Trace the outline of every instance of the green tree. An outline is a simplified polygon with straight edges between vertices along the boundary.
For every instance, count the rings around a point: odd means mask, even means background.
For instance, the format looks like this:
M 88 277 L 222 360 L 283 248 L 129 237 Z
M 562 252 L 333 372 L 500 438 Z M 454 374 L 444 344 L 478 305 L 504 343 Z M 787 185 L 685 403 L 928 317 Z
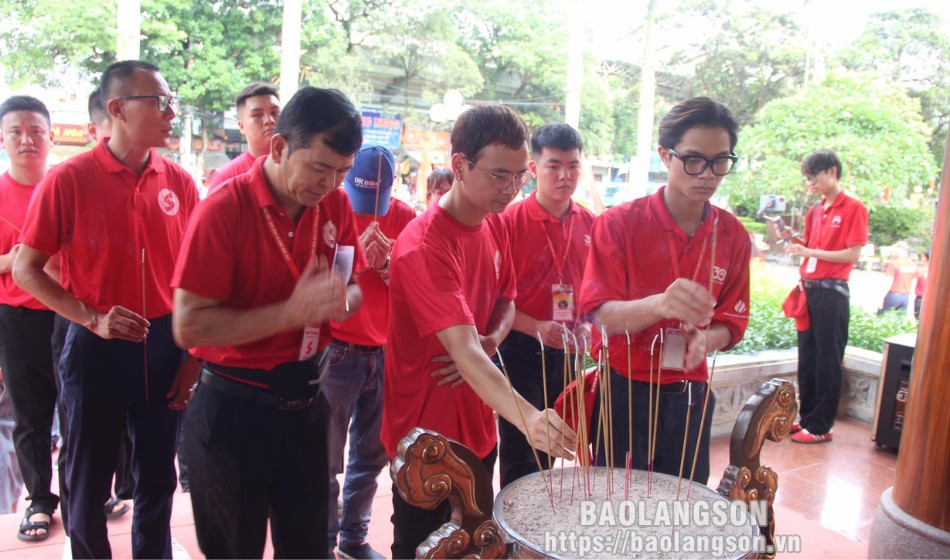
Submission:
M 733 205 L 739 206 L 747 213 L 756 211 L 760 194 L 781 194 L 796 200 L 803 206 L 804 191 L 799 163 L 805 155 L 818 148 L 835 149 L 843 163 L 842 181 L 845 187 L 872 208 L 885 202 L 885 196 L 897 200 L 906 199 L 913 188 L 926 185 L 937 173 L 937 166 L 927 146 L 931 130 L 922 120 L 918 101 L 911 98 L 900 88 L 869 74 L 842 74 L 827 76 L 824 82 L 794 96 L 773 100 L 757 114 L 755 125 L 742 130 L 738 148 L 741 164 L 736 174 L 722 184 Z
M 917 8 L 874 14 L 870 17 L 865 32 L 838 56 L 838 64 L 853 70 L 877 72 L 886 78 L 906 88 L 911 96 L 920 100 L 923 120 L 932 126 L 933 133 L 929 141 L 932 152 L 938 161 L 943 157 L 950 117 L 950 22 L 927 9 Z
M 89 0 L 82 2 L 62 2 L 54 0 L 17 0 L 0 4 L 0 67 L 4 68 L 6 81 L 15 87 L 30 83 L 46 86 L 60 86 L 75 80 L 76 75 L 85 76 L 98 74 L 115 61 L 116 29 L 116 3 L 106 0 Z
M 681 37 L 696 37 L 685 46 L 673 49 L 666 65 L 671 72 L 678 75 L 676 93 L 680 99 L 697 96 L 708 96 L 728 106 L 742 126 L 751 124 L 756 113 L 771 100 L 789 95 L 803 80 L 806 55 L 801 39 L 804 34 L 791 15 L 778 13 L 761 8 L 749 0 L 725 2 L 705 0 L 679 7 L 659 19 L 660 25 L 682 30 Z

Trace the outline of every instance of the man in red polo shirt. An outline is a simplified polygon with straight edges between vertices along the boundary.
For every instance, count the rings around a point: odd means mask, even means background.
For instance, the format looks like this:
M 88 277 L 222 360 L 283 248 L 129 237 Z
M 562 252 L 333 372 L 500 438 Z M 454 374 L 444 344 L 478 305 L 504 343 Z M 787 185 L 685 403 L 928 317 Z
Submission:
M 831 441 L 834 422 L 840 399 L 843 358 L 847 342 L 850 311 L 848 278 L 868 239 L 868 212 L 861 202 L 845 193 L 840 185 L 842 166 L 839 157 L 831 150 L 818 150 L 806 156 L 801 166 L 809 194 L 818 194 L 822 198 L 806 214 L 803 235 L 806 245 L 790 244 L 785 250 L 786 254 L 803 259 L 800 269 L 810 320 L 809 329 L 798 332 L 798 375 L 800 399 L 800 421 L 792 427 L 792 441 L 799 443 L 818 443 Z
M 268 156 L 257 160 L 249 172 L 234 178 L 225 189 L 201 203 L 187 231 L 172 283 L 175 289 L 174 331 L 177 340 L 205 363 L 186 419 L 184 445 L 188 460 L 196 532 L 202 552 L 209 558 L 262 557 L 269 518 L 275 558 L 319 558 L 327 554 L 327 402 L 318 393 L 331 335 L 328 320 L 342 321 L 359 309 L 362 297 L 356 278 L 365 265 L 352 210 L 340 185 L 362 141 L 361 116 L 342 92 L 306 87 L 296 92 L 277 121 Z
M 376 479 L 389 460 L 380 440 L 383 405 L 383 372 L 389 315 L 390 252 L 393 241 L 416 215 L 413 209 L 391 195 L 396 163 L 391 152 L 383 146 L 365 146 L 356 153 L 354 164 L 344 179 L 344 188 L 355 215 L 357 229 L 362 232 L 360 242 L 370 268 L 358 278 L 364 301 L 360 311 L 345 321 L 331 324 L 333 336 L 329 349 L 329 366 L 321 389 L 329 404 L 329 543 L 328 557 L 332 558 L 339 533 L 339 554 L 346 558 L 383 558 L 366 542 L 373 501 L 377 488 Z M 349 452 L 342 491 L 342 513 L 337 517 L 340 492 L 337 476 L 344 468 L 344 450 L 349 432 Z
M 576 130 L 565 123 L 547 124 L 535 130 L 531 139 L 532 158 L 530 168 L 537 178 L 537 189 L 525 199 L 510 206 L 503 215 L 510 236 L 517 291 L 512 329 L 498 350 L 505 361 L 515 389 L 536 408 L 552 407 L 563 387 L 564 345 L 565 326 L 580 340 L 590 338 L 590 323 L 579 317 L 576 296 L 579 292 L 590 243 L 590 229 L 595 217 L 592 212 L 572 201 L 581 174 L 582 140 Z M 506 485 L 538 469 L 532 449 L 519 428 L 504 419 L 499 419 L 499 452 L 501 485 Z M 546 402 L 542 378 L 541 342 L 544 346 L 547 395 Z M 541 455 L 542 464 L 548 469 L 549 457 Z
M 417 219 L 410 223 L 396 241 L 391 263 L 389 345 L 387 352 L 382 440 L 391 459 L 395 457 L 400 439 L 416 426 L 436 431 L 469 447 L 492 473 L 497 450 L 493 410 L 528 434 L 539 449 L 555 456 L 570 456 L 576 436 L 553 411 L 539 411 L 518 394 L 513 397 L 504 376 L 489 359 L 509 331 L 514 315 L 515 280 L 506 228 L 500 216 L 521 187 L 529 181 L 527 130 L 521 118 L 506 106 L 486 105 L 467 110 L 457 119 L 451 136 L 454 183 L 451 190 Z M 414 558 L 417 546 L 449 519 L 450 509 L 447 501 L 433 511 L 411 506 L 393 489 L 394 558 Z M 547 443 L 558 446 L 548 450 Z
M 273 85 L 256 81 L 238 93 L 235 101 L 239 128 L 247 139 L 248 150 L 213 172 L 209 181 L 208 194 L 212 193 L 228 180 L 251 169 L 255 159 L 268 154 L 270 149 L 270 142 L 281 109 L 277 90 Z
M 10 170 L 0 177 L 0 362 L 6 394 L 12 406 L 14 422 L 13 439 L 17 459 L 28 493 L 29 504 L 17 535 L 20 540 L 39 541 L 48 539 L 50 518 L 61 500 L 51 491 L 52 465 L 50 441 L 58 389 L 52 345 L 55 313 L 15 284 L 11 272 L 19 248 L 18 240 L 35 187 L 47 173 L 47 159 L 52 143 L 52 136 L 49 111 L 41 101 L 29 96 L 14 96 L 0 104 L 0 145 L 7 153 L 11 163 Z
M 60 365 L 63 379 L 63 400 L 68 417 L 67 472 L 70 540 L 73 558 L 111 558 L 103 505 L 108 499 L 122 430 L 128 426 L 133 443 L 134 503 L 132 544 L 133 556 L 171 558 L 170 518 L 176 479 L 174 463 L 179 419 L 192 380 L 182 365 L 185 355 L 175 344 L 171 332 L 172 293 L 169 284 L 181 237 L 198 198 L 194 182 L 185 170 L 160 156 L 154 148 L 168 145 L 175 116 L 172 93 L 154 65 L 137 60 L 112 64 L 102 76 L 102 93 L 113 122 L 112 136 L 89 151 L 50 170 L 31 203 L 21 240 L 23 244 L 14 266 L 15 282 L 70 322 Z M 63 285 L 43 271 L 48 259 L 57 252 L 61 255 Z
M 687 457 L 692 458 L 698 443 L 700 450 L 694 479 L 705 485 L 709 475 L 709 440 L 714 401 L 711 394 L 703 432 L 699 434 L 704 398 L 708 389 L 706 353 L 732 347 L 742 339 L 748 322 L 750 237 L 735 216 L 708 203 L 724 177 L 734 168 L 738 124 L 725 106 L 702 96 L 678 103 L 660 120 L 658 153 L 669 171 L 668 183 L 655 194 L 611 208 L 594 221 L 591 248 L 581 290 L 581 312 L 592 314 L 595 327 L 594 355 L 604 347 L 598 329 L 605 328 L 608 335 L 613 415 L 612 453 L 601 452 L 596 459 L 603 465 L 611 457 L 615 466 L 622 467 L 627 453 L 632 452 L 632 468 L 648 468 L 648 413 L 650 406 L 651 371 L 663 373 L 651 381 L 661 383 L 659 403 L 659 424 L 656 428 L 654 470 L 676 476 L 679 472 L 685 434 L 688 430 Z M 689 406 L 694 406 L 688 425 L 685 418 Z M 628 424 L 628 411 L 632 405 L 633 425 Z M 659 362 L 662 335 L 663 362 Z M 690 464 L 683 476 L 689 476 Z

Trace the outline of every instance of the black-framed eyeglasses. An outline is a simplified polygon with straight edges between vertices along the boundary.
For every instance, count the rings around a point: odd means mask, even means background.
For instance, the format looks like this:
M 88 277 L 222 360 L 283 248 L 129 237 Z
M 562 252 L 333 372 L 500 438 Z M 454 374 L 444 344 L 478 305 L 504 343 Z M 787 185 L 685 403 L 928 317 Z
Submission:
M 504 191 L 510 186 L 514 185 L 515 189 L 519 190 L 527 184 L 532 179 L 532 174 L 530 171 L 514 174 L 507 172 L 499 174 L 489 172 L 479 166 L 466 158 L 466 161 L 472 166 L 478 169 L 487 175 L 492 178 L 492 188 L 497 191 Z
M 696 155 L 684 155 L 677 152 L 671 148 L 667 148 L 670 154 L 678 158 L 683 162 L 685 174 L 696 176 L 705 172 L 707 168 L 711 169 L 714 175 L 719 176 L 724 176 L 731 173 L 738 158 L 734 153 L 727 156 L 721 156 L 711 159 Z
M 178 105 L 178 98 L 161 95 L 137 95 L 135 96 L 121 96 L 116 99 L 155 99 L 157 102 L 157 107 L 160 112 L 165 112 L 170 107 L 176 109 Z

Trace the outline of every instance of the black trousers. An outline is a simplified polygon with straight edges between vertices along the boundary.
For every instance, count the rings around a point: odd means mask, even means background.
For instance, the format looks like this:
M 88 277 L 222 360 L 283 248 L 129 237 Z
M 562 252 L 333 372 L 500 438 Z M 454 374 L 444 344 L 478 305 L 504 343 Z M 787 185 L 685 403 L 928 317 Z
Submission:
M 544 367 L 547 379 L 547 402 L 545 402 L 542 378 L 542 359 L 540 343 L 537 339 L 512 329 L 498 350 L 503 358 L 514 389 L 536 408 L 541 409 L 551 407 L 563 389 L 563 370 L 565 355 L 563 350 L 545 348 L 544 354 Z M 499 446 L 500 480 L 502 488 L 524 476 L 539 471 L 533 451 L 522 431 L 503 418 L 499 418 L 498 426 L 499 434 Z M 538 454 L 544 469 L 550 468 L 550 457 L 539 450 Z
M 327 553 L 328 464 L 326 439 L 327 425 L 327 403 L 320 395 L 310 407 L 299 410 L 284 410 L 226 394 L 201 382 L 186 411 L 184 423 L 184 446 L 189 465 L 190 491 L 199 546 L 207 558 L 261 558 L 264 552 L 269 517 L 275 558 L 324 558 Z
M 653 468 L 655 472 L 678 476 L 683 450 L 683 439 L 687 428 L 686 417 L 690 407 L 685 461 L 683 477 L 688 479 L 697 442 L 700 446 L 694 481 L 703 484 L 707 483 L 710 472 L 709 445 L 713 412 L 715 408 L 715 396 L 711 394 L 702 434 L 699 433 L 707 383 L 693 382 L 690 390 L 680 393 L 660 392 L 658 413 L 654 387 L 654 414 L 658 414 Z M 630 448 L 629 409 L 630 405 L 628 379 L 611 369 L 611 394 L 613 423 L 612 456 L 612 467 L 625 468 L 626 454 Z M 632 381 L 633 442 L 632 469 L 646 470 L 649 464 L 648 445 L 650 398 L 649 383 Z M 601 401 L 597 397 L 589 429 L 594 450 L 600 449 L 594 458 L 595 464 L 602 466 L 608 465 L 603 434 L 607 431 L 598 423 Z M 664 371 L 664 377 L 670 374 Z
M 828 433 L 833 427 L 841 396 L 842 364 L 847 341 L 850 316 L 849 298 L 842 293 L 833 289 L 820 287 L 805 288 L 810 320 L 809 330 L 798 332 L 798 373 L 801 425 L 811 433 L 821 435 Z
M 75 324 L 69 324 L 61 365 L 63 376 L 63 393 L 69 429 L 66 441 L 69 527 L 73 558 L 111 558 L 103 504 L 108 500 L 123 431 L 128 430 L 132 443 L 132 471 L 136 482 L 133 497 L 135 504 L 132 527 L 132 552 L 134 558 L 171 558 L 170 516 L 177 479 L 174 466 L 179 414 L 169 409 L 166 394 L 185 356 L 172 340 L 170 315 L 152 320 L 146 344 L 117 340 L 105 340 Z
M 12 406 L 15 423 L 12 434 L 18 461 L 31 506 L 41 512 L 52 514 L 59 504 L 59 497 L 51 491 L 52 473 L 51 433 L 58 395 L 58 379 L 54 365 L 52 347 L 55 313 L 48 310 L 38 310 L 0 305 L 0 368 L 3 372 L 3 382 Z
M 401 497 L 397 487 L 393 484 L 392 494 L 393 508 L 392 520 L 394 532 L 394 538 L 391 550 L 393 559 L 407 559 L 416 557 L 416 548 L 426 540 L 431 533 L 450 520 L 451 514 L 451 504 L 446 500 L 434 509 L 430 510 L 410 505 Z M 481 460 L 489 473 L 493 473 L 497 454 L 497 447 Z

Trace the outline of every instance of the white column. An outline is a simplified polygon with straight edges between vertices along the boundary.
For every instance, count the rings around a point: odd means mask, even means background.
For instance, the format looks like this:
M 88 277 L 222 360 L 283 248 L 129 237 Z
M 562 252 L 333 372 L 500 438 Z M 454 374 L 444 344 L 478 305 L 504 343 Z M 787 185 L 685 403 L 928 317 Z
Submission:
M 285 0 L 284 4 L 282 30 L 281 47 L 280 96 L 282 104 L 286 104 L 297 90 L 299 82 L 300 48 L 302 10 L 302 0 Z

